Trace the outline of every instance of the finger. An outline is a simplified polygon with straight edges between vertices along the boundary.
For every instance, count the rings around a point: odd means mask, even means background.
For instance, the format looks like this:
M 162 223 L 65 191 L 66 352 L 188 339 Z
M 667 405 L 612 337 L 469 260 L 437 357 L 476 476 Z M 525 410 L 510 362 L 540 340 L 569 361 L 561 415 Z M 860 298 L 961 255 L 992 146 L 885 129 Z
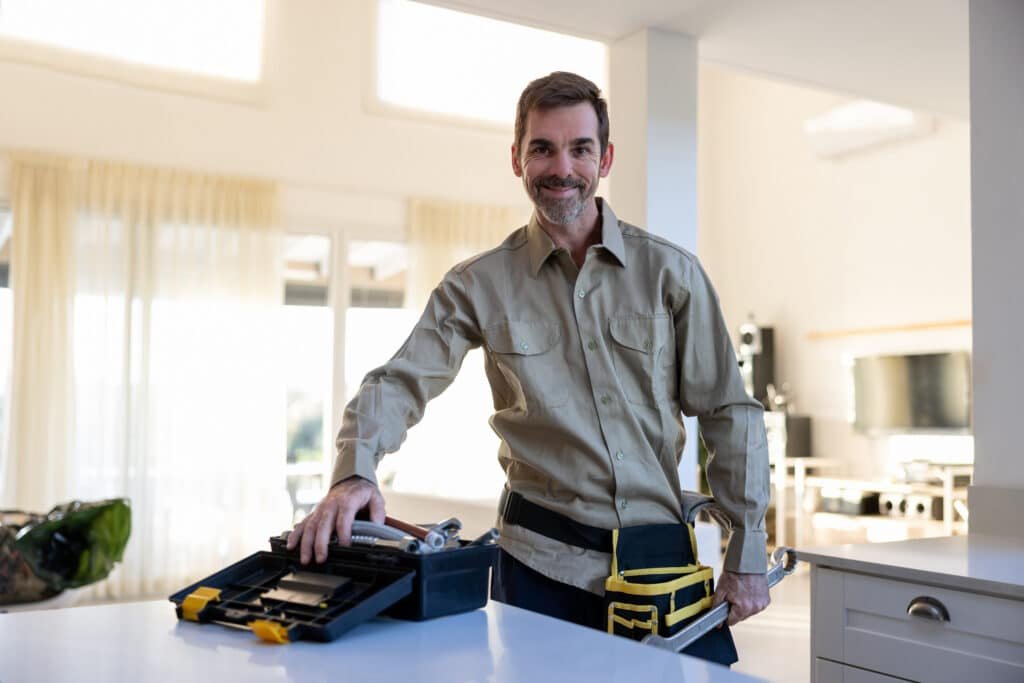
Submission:
M 327 549 L 334 524 L 334 520 L 336 513 L 334 508 L 330 507 L 324 513 L 317 528 L 314 548 L 317 563 L 321 563 L 325 561 L 327 556 Z
M 357 510 L 361 507 L 361 503 L 353 505 L 349 504 L 341 504 L 334 527 L 335 526 L 339 544 L 346 546 L 351 545 L 351 536 L 353 523 Z
M 370 520 L 377 524 L 384 524 L 386 515 L 385 506 L 385 501 L 379 491 L 375 490 L 371 493 L 369 504 L 369 512 Z
M 747 618 L 750 614 L 749 605 L 746 601 L 741 601 L 736 603 L 731 604 L 728 621 L 729 626 L 733 626 Z
M 315 533 L 318 525 L 319 517 L 319 512 L 315 511 L 310 517 L 307 526 L 306 524 L 301 538 L 300 555 L 300 564 L 308 564 L 311 559 Z
M 305 520 L 299 522 L 288 536 L 286 543 L 286 548 L 290 550 L 294 549 L 299 543 L 303 534 L 303 529 Z

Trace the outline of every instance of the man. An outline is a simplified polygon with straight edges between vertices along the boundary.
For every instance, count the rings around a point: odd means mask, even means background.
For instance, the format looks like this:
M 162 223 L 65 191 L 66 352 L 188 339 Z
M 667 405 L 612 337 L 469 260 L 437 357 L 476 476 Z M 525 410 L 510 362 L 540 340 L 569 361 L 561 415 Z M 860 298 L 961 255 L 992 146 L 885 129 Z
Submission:
M 502 440 L 498 456 L 508 478 L 500 515 L 501 552 L 491 591 L 496 599 L 604 630 L 611 615 L 602 598 L 615 548 L 609 531 L 679 524 L 683 521 L 677 467 L 685 436 L 679 414 L 697 415 L 709 450 L 708 479 L 716 498 L 734 526 L 713 602 L 731 602 L 731 625 L 767 607 L 765 510 L 768 498 L 768 458 L 761 405 L 746 394 L 714 291 L 694 255 L 616 218 L 608 204 L 595 196 L 600 178 L 608 176 L 614 158 L 606 105 L 594 83 L 573 74 L 557 72 L 528 84 L 519 101 L 511 161 L 536 209 L 531 221 L 497 247 L 452 268 L 435 290 L 412 334 L 391 361 L 368 375 L 344 414 L 331 490 L 289 537 L 288 548 L 300 547 L 301 562 L 324 561 L 331 534 L 347 545 L 355 515 L 365 508 L 373 521 L 384 521 L 384 500 L 375 482 L 374 467 L 384 454 L 398 450 L 408 427 L 420 420 L 427 402 L 452 382 L 468 349 L 482 346 L 496 411 L 490 422 Z M 736 655 L 726 628 L 716 642 L 687 652 L 729 664 Z

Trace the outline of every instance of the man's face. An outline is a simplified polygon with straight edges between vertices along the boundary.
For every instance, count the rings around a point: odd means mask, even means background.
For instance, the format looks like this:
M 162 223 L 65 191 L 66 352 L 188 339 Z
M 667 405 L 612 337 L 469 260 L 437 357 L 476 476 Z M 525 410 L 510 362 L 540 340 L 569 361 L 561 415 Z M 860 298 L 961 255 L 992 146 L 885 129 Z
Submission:
M 512 163 L 515 174 L 523 180 L 524 187 L 538 211 L 551 223 L 564 225 L 572 223 L 580 216 L 596 193 L 599 178 L 607 176 L 611 166 L 613 151 L 611 143 L 602 157 L 598 135 L 598 123 L 597 116 L 591 104 L 584 102 L 575 105 L 544 110 L 533 110 L 528 113 L 523 137 L 519 144 L 512 147 Z

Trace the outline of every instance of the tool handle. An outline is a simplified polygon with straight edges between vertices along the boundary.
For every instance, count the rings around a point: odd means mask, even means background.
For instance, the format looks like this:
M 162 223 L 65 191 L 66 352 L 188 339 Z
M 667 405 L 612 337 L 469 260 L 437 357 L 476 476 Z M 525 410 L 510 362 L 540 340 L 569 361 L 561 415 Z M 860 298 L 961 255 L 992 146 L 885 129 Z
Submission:
M 675 634 L 667 638 L 653 634 L 645 637 L 642 642 L 656 647 L 674 652 L 680 652 L 714 629 L 725 623 L 728 618 L 730 607 L 729 602 L 723 602 Z M 773 555 L 774 564 L 766 574 L 768 588 L 772 588 L 786 576 L 794 571 L 796 564 L 795 552 L 791 548 L 779 547 Z
M 411 523 L 388 516 L 384 518 L 386 525 L 400 530 L 424 542 L 432 549 L 437 549 L 443 546 L 446 540 L 444 536 L 436 531 L 426 529 Z

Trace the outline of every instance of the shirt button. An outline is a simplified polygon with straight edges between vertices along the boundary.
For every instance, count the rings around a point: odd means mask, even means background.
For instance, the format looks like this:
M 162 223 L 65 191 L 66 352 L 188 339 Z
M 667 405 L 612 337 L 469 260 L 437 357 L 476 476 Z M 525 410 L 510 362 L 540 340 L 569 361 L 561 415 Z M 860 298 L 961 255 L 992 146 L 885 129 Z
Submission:
M 611 398 L 609 395 L 605 394 L 606 395 L 602 395 L 601 400 L 602 404 L 607 405 L 611 402 Z
M 520 344 L 520 346 L 521 350 L 525 351 L 529 350 L 529 344 L 524 342 Z
M 581 299 L 585 297 L 586 293 L 583 289 L 581 289 L 577 291 L 577 296 Z
M 624 458 L 624 454 L 620 451 L 615 453 L 615 457 L 617 461 L 621 462 Z
M 595 350 L 597 346 L 596 342 L 592 341 L 590 341 L 587 346 L 590 351 L 591 349 L 591 351 Z
M 623 498 L 620 502 L 620 508 L 625 511 L 628 507 L 628 500 L 624 499 Z

